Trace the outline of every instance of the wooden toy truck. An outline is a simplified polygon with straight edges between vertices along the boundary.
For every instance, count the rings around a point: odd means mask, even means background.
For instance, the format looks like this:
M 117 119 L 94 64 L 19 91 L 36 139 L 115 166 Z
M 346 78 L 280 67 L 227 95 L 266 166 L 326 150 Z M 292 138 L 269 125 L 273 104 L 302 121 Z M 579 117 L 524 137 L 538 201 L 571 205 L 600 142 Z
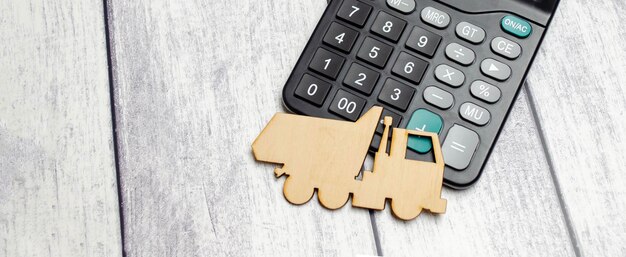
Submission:
M 424 207 L 438 214 L 445 212 L 446 200 L 440 198 L 444 164 L 437 134 L 393 128 L 392 139 L 389 154 L 386 153 L 387 140 L 382 140 L 375 158 L 373 172 L 365 171 L 361 181 L 355 179 L 359 174 L 382 113 L 382 107 L 373 107 L 355 123 L 349 122 L 279 113 L 273 117 L 252 145 L 254 156 L 258 161 L 285 164 L 281 167 L 275 169 L 275 176 L 287 175 L 283 191 L 287 200 L 294 204 L 303 204 L 309 201 L 317 188 L 320 203 L 325 207 L 331 209 L 341 208 L 348 200 L 353 193 L 353 206 L 379 210 L 384 210 L 386 199 L 391 199 L 392 210 L 397 217 L 406 220 L 416 218 Z M 429 137 L 432 139 L 435 162 L 431 163 L 405 159 L 407 142 L 409 135 Z M 385 117 L 383 139 L 388 138 L 390 127 L 392 123 L 391 117 Z

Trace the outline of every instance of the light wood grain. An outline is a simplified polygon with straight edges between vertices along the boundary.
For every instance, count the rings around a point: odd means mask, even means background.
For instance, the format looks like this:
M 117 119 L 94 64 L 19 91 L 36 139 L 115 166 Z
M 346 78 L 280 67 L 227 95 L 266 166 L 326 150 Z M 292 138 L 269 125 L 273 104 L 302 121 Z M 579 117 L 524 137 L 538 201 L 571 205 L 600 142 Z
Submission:
M 381 141 L 373 161 L 373 169 L 368 169 L 363 172 L 362 180 L 358 184 L 353 196 L 353 206 L 378 210 L 383 210 L 389 198 L 391 209 L 396 217 L 403 220 L 413 220 L 425 209 L 438 214 L 446 213 L 447 200 L 441 198 L 444 170 L 445 165 L 438 135 L 432 132 L 410 130 L 398 128 L 393 128 L 391 134 L 390 129 L 393 123 L 393 118 L 389 116 L 383 118 L 384 128 Z M 421 137 L 427 139 L 432 146 L 434 162 L 429 162 L 406 159 L 406 155 L 409 136 Z M 392 133 L 390 147 L 388 148 L 388 139 Z
M 282 181 L 274 178 L 273 165 L 262 165 L 254 161 L 250 147 L 254 139 L 277 110 L 282 110 L 280 96 L 283 85 L 326 5 L 325 1 L 259 1 L 255 0 L 177 1 L 109 1 L 112 26 L 115 93 L 124 215 L 125 221 L 125 248 L 129 256 L 351 256 L 357 254 L 375 254 L 376 250 L 368 211 L 348 208 L 330 212 L 316 203 L 295 207 L 283 199 Z
M 65 0 L 53 1 L 24 0 L 20 1 L 1 1 L 0 6 L 0 250 L 0 256 L 121 256 L 120 227 L 112 136 L 102 2 Z
M 253 155 L 257 161 L 279 164 L 273 173 L 278 177 L 286 175 L 283 191 L 286 200 L 293 204 L 300 205 L 309 202 L 316 189 L 320 204 L 329 209 L 339 209 L 347 203 L 352 193 L 352 206 L 383 211 L 387 199 L 391 200 L 392 209 L 395 216 L 404 220 L 411 220 L 417 217 L 424 208 L 439 214 L 445 212 L 446 200 L 440 198 L 443 181 L 444 164 L 440 144 L 433 144 L 434 163 L 406 159 L 406 149 L 409 135 L 427 138 L 433 142 L 440 142 L 436 133 L 393 128 L 393 135 L 388 153 L 387 140 L 382 140 L 374 160 L 374 168 L 364 172 L 361 180 L 354 179 L 359 175 L 377 127 L 383 118 L 384 130 L 381 138 L 390 138 L 390 128 L 393 121 L 392 117 L 381 117 L 384 108 L 375 105 L 355 122 L 337 120 L 282 113 L 275 114 L 252 144 Z
M 383 212 L 375 214 L 383 253 L 387 256 L 406 256 L 410 253 L 419 252 L 424 256 L 573 256 L 573 250 L 549 171 L 530 112 L 526 98 L 522 93 L 516 103 L 479 182 L 469 189 L 463 191 L 445 190 L 441 195 L 449 200 L 446 214 L 437 216 L 423 215 L 413 222 L 399 222 Z
M 530 91 L 544 138 L 553 167 L 581 254 L 585 256 L 626 256 L 626 174 L 624 170 L 626 165 L 626 31 L 623 24 L 626 19 L 626 2 L 618 0 L 608 1 L 563 0 L 528 79 Z
M 329 209 L 335 210 L 341 208 L 347 203 L 351 193 L 356 193 L 357 182 L 355 178 L 359 174 L 382 113 L 383 107 L 374 107 L 355 122 L 343 121 L 283 113 L 275 114 L 252 144 L 253 153 L 256 160 L 281 165 L 273 171 L 276 176 L 286 175 L 283 192 L 286 200 L 297 205 L 303 204 L 311 200 L 316 188 L 320 204 Z

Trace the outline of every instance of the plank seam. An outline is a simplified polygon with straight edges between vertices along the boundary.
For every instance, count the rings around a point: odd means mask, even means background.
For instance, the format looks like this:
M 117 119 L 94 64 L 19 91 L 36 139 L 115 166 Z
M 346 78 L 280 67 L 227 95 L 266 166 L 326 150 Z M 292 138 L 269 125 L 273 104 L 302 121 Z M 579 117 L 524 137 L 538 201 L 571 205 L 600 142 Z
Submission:
M 118 142 L 117 131 L 117 123 L 115 107 L 114 87 L 113 64 L 111 41 L 112 41 L 110 34 L 108 0 L 103 0 L 103 10 L 104 24 L 105 40 L 107 60 L 108 80 L 109 84 L 110 104 L 111 111 L 112 133 L 113 148 L 115 167 L 117 188 L 118 204 L 120 227 L 120 232 L 122 255 L 123 257 L 127 256 L 125 249 L 125 234 L 124 229 L 125 225 L 123 211 L 123 202 L 122 195 L 121 178 L 119 162 Z
M 373 210 L 369 210 L 370 220 L 372 228 L 372 230 L 374 238 L 376 251 L 378 256 L 383 256 L 383 253 L 380 240 L 379 237 L 379 232 L 377 226 L 375 215 Z
M 550 154 L 543 128 L 539 119 L 537 110 L 535 106 L 536 102 L 527 81 L 524 84 L 524 88 L 531 112 L 532 118 L 535 124 L 540 143 L 549 168 L 550 173 L 557 195 L 559 205 L 563 215 L 567 230 L 574 252 L 577 257 L 581 257 L 580 245 L 577 237 L 575 233 L 569 212 L 566 207 L 563 197 L 560 183 L 556 175 L 551 154 Z

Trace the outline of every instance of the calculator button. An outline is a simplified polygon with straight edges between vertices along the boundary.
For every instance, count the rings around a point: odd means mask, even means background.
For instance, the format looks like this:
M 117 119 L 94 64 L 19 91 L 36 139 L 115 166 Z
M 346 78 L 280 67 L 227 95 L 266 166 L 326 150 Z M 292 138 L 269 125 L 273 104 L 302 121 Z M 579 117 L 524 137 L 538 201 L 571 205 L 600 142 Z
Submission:
M 372 92 L 378 80 L 380 75 L 376 72 L 361 65 L 353 62 L 346 76 L 343 81 L 343 84 L 362 93 L 369 96 Z
M 492 78 L 500 81 L 504 81 L 508 79 L 510 77 L 511 73 L 511 68 L 507 65 L 501 62 L 497 61 L 493 59 L 486 59 L 482 61 L 481 66 L 481 71 L 486 75 Z
M 395 108 L 401 111 L 406 111 L 407 108 L 415 92 L 415 89 L 392 79 L 387 79 L 381 92 L 379 95 L 378 99 L 382 102 L 386 103 Z
M 468 66 L 469 65 L 473 63 L 475 59 L 475 53 L 470 49 L 459 44 L 455 43 L 450 43 L 446 48 L 445 52 L 447 57 L 452 60 L 462 65 Z
M 349 53 L 354 45 L 358 37 L 359 33 L 356 31 L 340 24 L 335 22 L 333 22 L 326 33 L 325 38 L 324 36 L 323 42 L 333 47 L 346 53 Z
M 404 52 L 401 52 L 397 60 L 392 69 L 392 73 L 411 82 L 415 84 L 419 84 L 429 64 L 423 60 L 408 54 Z
M 376 133 L 382 134 L 384 130 L 384 117 L 388 116 L 393 118 L 392 119 L 392 126 L 396 128 L 398 128 L 400 123 L 403 117 L 399 115 L 384 108 L 381 117 L 379 121 L 379 125 L 377 126 Z
M 473 24 L 466 22 L 462 22 L 458 24 L 456 28 L 456 32 L 457 36 L 471 43 L 477 44 L 482 43 L 484 39 L 486 34 L 484 30 L 481 28 Z
M 372 38 L 368 37 L 364 41 L 362 45 L 357 54 L 358 58 L 366 62 L 379 68 L 383 68 L 386 64 L 394 48 L 390 46 Z
M 432 57 L 437 49 L 441 41 L 442 37 L 436 34 L 419 27 L 414 27 L 406 43 L 406 47 L 412 50 L 424 55 L 428 57 Z
M 309 68 L 327 77 L 332 79 L 336 79 L 342 67 L 345 60 L 344 58 L 327 50 L 320 48 L 316 52 L 312 60 L 309 65 Z
M 480 80 L 477 80 L 472 83 L 470 90 L 472 95 L 477 98 L 488 103 L 495 103 L 499 100 L 501 96 L 501 92 L 499 88 L 495 86 Z
M 416 4 L 415 0 L 387 0 L 387 5 L 391 8 L 399 12 L 406 14 L 412 13 L 415 10 Z
M 525 38 L 529 36 L 532 32 L 532 26 L 528 22 L 521 18 L 511 15 L 506 15 L 501 21 L 501 26 L 504 31 L 514 36 L 521 38 Z
M 375 34 L 394 42 L 397 42 L 401 35 L 407 23 L 404 21 L 385 12 L 380 12 L 376 18 L 370 30 Z
M 421 19 L 426 23 L 437 28 L 441 29 L 445 28 L 449 25 L 450 21 L 450 16 L 446 13 L 432 7 L 427 7 L 422 10 L 421 15 Z
M 455 124 L 449 131 L 442 146 L 442 152 L 446 165 L 457 170 L 463 170 L 468 167 L 479 143 L 479 137 L 477 133 L 460 125 Z
M 305 74 L 299 84 L 295 91 L 295 95 L 317 106 L 321 106 L 331 88 L 331 84 L 323 81 L 308 74 Z
M 497 37 L 492 40 L 491 45 L 492 51 L 497 54 L 509 59 L 514 59 L 518 58 L 521 53 L 521 49 L 520 45 L 512 41 L 502 37 Z
M 330 111 L 344 118 L 352 121 L 356 121 L 359 117 L 367 101 L 343 90 L 339 90 L 336 95 L 331 104 L 329 108 Z
M 359 27 L 363 27 L 369 16 L 372 9 L 372 7 L 368 5 L 362 3 L 358 1 L 350 0 L 346 0 L 342 5 L 337 13 L 337 17 Z
M 442 118 L 438 115 L 425 109 L 419 109 L 413 113 L 409 122 L 406 129 L 434 133 L 439 134 L 443 126 L 443 122 Z M 407 146 L 411 149 L 419 153 L 428 153 L 432 148 L 431 138 L 424 137 L 410 136 L 408 140 Z
M 453 95 L 445 91 L 434 86 L 430 86 L 424 90 L 423 96 L 425 101 L 430 104 L 444 110 L 448 109 L 452 107 L 454 102 L 454 98 Z
M 465 76 L 460 70 L 456 69 L 444 64 L 441 64 L 436 68 L 435 73 L 435 77 L 440 81 L 452 87 L 459 87 L 463 84 L 465 80 Z
M 462 104 L 459 111 L 462 118 L 474 124 L 479 126 L 483 126 L 487 124 L 490 120 L 490 113 L 485 109 L 475 104 L 469 102 L 465 102 L 467 103 Z

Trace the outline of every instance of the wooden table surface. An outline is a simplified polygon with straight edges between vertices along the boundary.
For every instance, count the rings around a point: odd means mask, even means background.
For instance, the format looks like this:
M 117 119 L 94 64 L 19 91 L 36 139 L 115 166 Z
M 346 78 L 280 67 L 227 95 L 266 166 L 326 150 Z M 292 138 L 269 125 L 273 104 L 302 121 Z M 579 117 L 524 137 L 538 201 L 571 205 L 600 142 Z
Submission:
M 352 256 L 358 254 L 396 256 L 626 256 L 626 54 L 626 3 L 622 0 L 563 0 L 528 78 L 480 181 L 467 191 L 444 190 L 443 195 L 449 201 L 447 214 L 439 216 L 426 214 L 409 223 L 394 219 L 388 210 L 374 213 L 348 207 L 329 212 L 314 201 L 301 207 L 288 204 L 282 197 L 282 179 L 273 178 L 273 165 L 254 163 L 249 145 L 275 111 L 282 111 L 280 91 L 326 4 L 324 0 L 224 0 L 198 1 L 138 0 L 134 1 L 66 0 L 7 0 L 0 2 L 0 256 L 108 256 L 192 256 Z

